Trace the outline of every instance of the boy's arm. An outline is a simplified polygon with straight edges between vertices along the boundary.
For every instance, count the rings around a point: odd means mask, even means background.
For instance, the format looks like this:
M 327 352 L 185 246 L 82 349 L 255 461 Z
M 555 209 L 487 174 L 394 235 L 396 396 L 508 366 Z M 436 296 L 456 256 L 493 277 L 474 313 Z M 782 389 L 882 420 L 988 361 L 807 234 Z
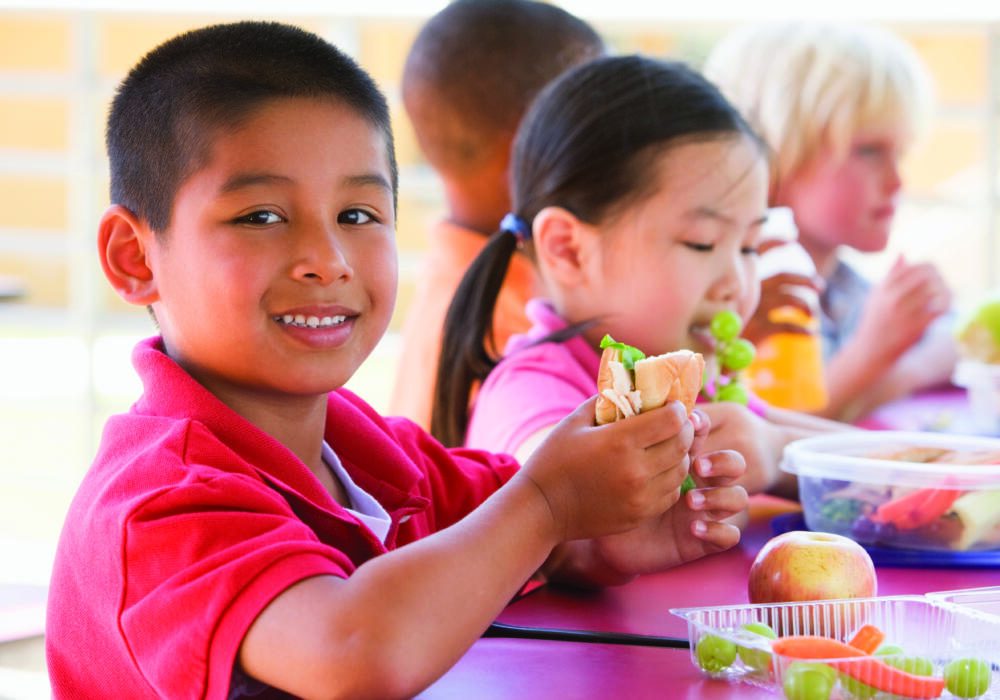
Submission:
M 847 422 L 856 420 L 881 404 L 909 393 L 923 383 L 917 376 L 937 376 L 940 367 L 907 365 L 905 358 L 909 351 L 920 352 L 921 339 L 932 322 L 948 311 L 951 299 L 950 291 L 936 269 L 928 263 L 908 264 L 900 257 L 883 280 L 872 288 L 864 304 L 864 311 L 857 328 L 848 340 L 832 357 L 826 369 L 829 399 L 828 405 L 817 414 Z
M 590 399 L 565 420 L 514 477 L 473 512 L 451 527 L 364 563 L 347 580 L 324 576 L 307 579 L 282 592 L 253 622 L 242 643 L 238 658 L 246 673 L 266 683 L 303 697 L 378 697 L 411 696 L 433 682 L 465 652 L 559 542 L 627 531 L 672 506 L 686 472 L 686 456 L 695 432 L 680 407 L 660 409 L 617 425 L 592 428 L 594 401 Z
M 240 648 L 239 662 L 249 676 L 302 697 L 408 697 L 422 690 L 455 663 L 545 559 L 558 540 L 552 515 L 541 492 L 526 478 L 517 476 L 459 524 L 364 563 L 348 580 L 325 575 L 306 579 L 283 592 L 263 610 L 249 629 Z

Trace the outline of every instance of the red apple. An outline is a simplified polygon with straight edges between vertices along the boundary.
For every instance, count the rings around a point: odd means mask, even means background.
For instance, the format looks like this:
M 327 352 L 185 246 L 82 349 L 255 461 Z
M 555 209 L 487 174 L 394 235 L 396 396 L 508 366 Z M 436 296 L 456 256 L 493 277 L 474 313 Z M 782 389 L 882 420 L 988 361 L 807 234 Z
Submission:
M 779 535 L 766 542 L 752 564 L 749 575 L 748 591 L 750 603 L 764 603 L 810 601 L 844 598 L 872 597 L 877 593 L 876 573 L 871 557 L 863 547 L 850 538 L 831 533 L 804 531 L 790 531 Z

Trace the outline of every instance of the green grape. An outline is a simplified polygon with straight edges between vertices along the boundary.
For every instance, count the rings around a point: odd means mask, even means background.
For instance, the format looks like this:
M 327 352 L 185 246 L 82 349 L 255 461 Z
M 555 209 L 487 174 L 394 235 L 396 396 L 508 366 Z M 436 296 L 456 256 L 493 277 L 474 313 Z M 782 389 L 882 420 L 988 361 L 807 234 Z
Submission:
M 842 687 L 846 691 L 853 697 L 859 700 L 868 700 L 873 697 L 878 692 L 877 689 L 858 680 L 844 673 L 839 674 Z
M 685 478 L 681 485 L 680 490 L 681 496 L 685 495 L 689 490 L 696 488 L 696 485 L 689 473 Z
M 696 645 L 696 657 L 701 668 L 709 672 L 719 672 L 730 666 L 734 661 L 737 655 L 735 643 L 715 635 L 708 634 L 702 637 Z
M 742 321 L 739 315 L 735 312 L 731 310 L 724 310 L 716 314 L 712 319 L 710 323 L 710 332 L 718 341 L 725 342 L 729 341 L 737 337 L 742 329 Z
M 759 670 L 766 670 L 770 667 L 771 653 L 762 649 L 738 646 L 738 655 L 745 665 L 751 668 Z M 761 622 L 752 622 L 743 625 L 741 629 L 769 639 L 776 639 L 777 635 L 771 627 Z
M 989 688 L 991 680 L 991 671 L 990 664 L 984 660 L 972 658 L 961 658 L 949 662 L 944 668 L 944 677 L 948 691 L 957 697 L 968 698 L 978 697 L 986 692 Z
M 836 676 L 834 669 L 824 664 L 812 662 L 794 661 L 785 670 L 783 681 L 784 694 L 788 700 L 828 700 L 830 696 Z
M 746 389 L 736 381 L 730 381 L 730 383 L 720 386 L 717 391 L 715 398 L 716 401 L 729 401 L 745 405 L 749 404 L 749 395 Z
M 905 653 L 901 646 L 889 643 L 881 644 L 874 653 L 876 655 L 893 655 Z
M 915 675 L 928 676 L 935 674 L 932 661 L 928 657 L 914 656 L 900 656 L 902 657 L 889 658 L 885 660 L 885 663 L 899 669 Z
M 725 344 L 717 350 L 718 359 L 723 368 L 733 371 L 739 371 L 746 368 L 753 362 L 755 355 L 755 349 L 753 344 L 749 341 L 743 338 L 737 338 Z

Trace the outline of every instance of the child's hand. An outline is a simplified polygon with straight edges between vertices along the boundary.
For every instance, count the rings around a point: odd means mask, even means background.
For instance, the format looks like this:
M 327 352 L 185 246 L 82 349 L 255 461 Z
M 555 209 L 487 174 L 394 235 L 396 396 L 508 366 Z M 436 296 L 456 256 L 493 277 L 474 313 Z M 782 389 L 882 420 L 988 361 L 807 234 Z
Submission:
M 804 297 L 796 292 L 796 288 L 805 287 L 821 293 L 821 280 L 808 276 L 790 273 L 779 273 L 761 281 L 760 290 L 760 299 L 757 307 L 743 329 L 742 336 L 757 345 L 770 336 L 779 333 L 792 333 L 801 334 L 810 332 L 798 324 L 778 323 L 770 320 L 769 316 L 773 310 L 785 307 L 795 308 L 807 315 L 812 315 L 814 311 Z
M 669 509 L 679 499 L 679 488 L 687 474 L 689 463 L 688 453 L 694 438 L 694 428 L 679 401 L 669 401 L 665 406 L 636 416 L 599 427 L 593 426 L 596 397 L 592 397 L 559 423 L 525 463 L 517 477 L 529 478 L 546 499 L 559 540 L 570 540 L 601 536 L 629 530 Z
M 744 511 L 748 501 L 746 489 L 732 483 L 743 475 L 747 463 L 740 454 L 730 449 L 703 454 L 694 461 L 693 474 L 698 487 L 691 490 L 665 513 L 650 519 L 632 531 L 595 539 L 592 543 L 597 559 L 624 576 L 631 576 L 663 570 L 735 546 L 741 537 L 737 525 L 722 521 Z
M 746 469 L 738 481 L 749 493 L 774 492 L 777 486 L 779 491 L 790 485 L 783 482 L 794 482 L 794 478 L 779 471 L 778 464 L 786 441 L 781 430 L 743 405 L 730 402 L 700 403 L 699 408 L 709 416 L 711 427 L 704 444 L 705 451 L 729 449 L 740 453 L 745 460 Z
M 893 362 L 919 340 L 931 322 L 947 311 L 951 303 L 951 293 L 936 267 L 929 263 L 909 264 L 900 256 L 884 279 L 871 290 L 857 331 L 860 347 L 866 347 Z

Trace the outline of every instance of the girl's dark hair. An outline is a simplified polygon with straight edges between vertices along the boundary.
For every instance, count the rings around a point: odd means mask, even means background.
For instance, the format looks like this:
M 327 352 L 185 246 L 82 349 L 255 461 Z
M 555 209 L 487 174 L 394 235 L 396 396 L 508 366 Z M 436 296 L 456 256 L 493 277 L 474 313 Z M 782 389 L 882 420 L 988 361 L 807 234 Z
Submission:
M 598 58 L 568 71 L 543 90 L 521 123 L 514 143 L 511 169 L 513 212 L 530 225 L 537 213 L 547 206 L 559 206 L 591 225 L 598 225 L 612 214 L 650 195 L 657 182 L 651 171 L 661 150 L 682 140 L 690 142 L 744 134 L 760 143 L 737 111 L 708 80 L 683 63 L 630 55 Z M 494 368 L 500 355 L 491 335 L 496 301 L 517 242 L 514 234 L 497 231 L 463 276 L 446 315 L 434 394 L 431 433 L 446 445 L 455 446 L 464 443 L 472 388 Z M 561 340 L 580 329 L 576 327 L 544 340 Z
M 235 128 L 266 101 L 286 97 L 332 98 L 348 105 L 384 135 L 394 197 L 397 189 L 397 170 L 387 101 L 370 76 L 356 62 L 321 37 L 297 27 L 276 22 L 246 21 L 202 27 L 179 35 L 151 50 L 123 79 L 112 102 L 106 133 L 106 144 L 110 165 L 110 200 L 125 207 L 160 233 L 168 228 L 174 197 L 187 178 L 205 164 L 218 130 Z

